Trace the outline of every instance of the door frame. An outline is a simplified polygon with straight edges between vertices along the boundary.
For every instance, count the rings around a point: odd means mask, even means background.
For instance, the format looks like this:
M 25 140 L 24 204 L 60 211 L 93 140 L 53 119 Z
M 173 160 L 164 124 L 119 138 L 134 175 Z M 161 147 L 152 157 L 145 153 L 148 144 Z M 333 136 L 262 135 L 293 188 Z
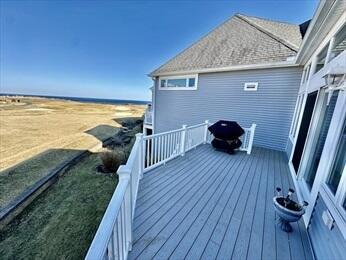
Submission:
M 325 86 L 318 89 L 317 98 L 314 109 L 303 151 L 301 160 L 297 173 L 294 169 L 292 162 L 293 155 L 296 143 L 296 139 L 291 154 L 289 162 L 289 166 L 295 187 L 296 187 L 299 201 L 303 201 L 306 200 L 309 204 L 303 217 L 306 226 L 308 225 L 317 197 L 323 186 L 323 190 L 321 193 L 325 201 L 330 201 L 330 197 L 326 198 L 328 188 L 327 185 L 323 185 L 326 180 L 331 169 L 334 157 L 337 151 L 337 145 L 342 129 L 344 120 L 346 120 L 346 91 L 340 90 L 331 122 L 328 131 L 325 143 L 322 152 L 321 157 L 313 185 L 310 190 L 303 179 L 314 144 L 317 131 L 320 126 L 320 119 L 325 98 L 325 96 L 329 94 L 322 90 L 326 87 Z M 345 226 L 342 216 L 338 216 L 336 221 L 342 226 Z M 342 176 L 342 185 L 346 185 L 345 176 Z M 306 93 L 306 97 L 317 89 L 313 89 Z M 328 208 L 336 208 L 326 202 Z M 301 112 L 302 114 L 304 110 L 306 101 L 304 102 L 304 107 Z M 339 213 L 335 215 L 340 215 Z
M 320 194 L 327 207 L 345 238 L 346 240 L 346 211 L 342 209 L 334 203 L 342 203 L 346 196 L 346 180 L 345 167 L 340 180 L 338 193 L 334 196 L 330 191 L 326 183 L 327 180 L 334 164 L 334 159 L 338 149 L 338 144 L 346 119 L 346 91 L 340 91 L 331 122 L 324 147 L 322 152 L 313 187 L 311 188 L 310 199 L 314 205 L 319 194 Z M 307 208 L 305 216 L 309 221 L 313 211 L 313 205 Z M 335 202 L 334 199 L 335 197 L 338 197 Z

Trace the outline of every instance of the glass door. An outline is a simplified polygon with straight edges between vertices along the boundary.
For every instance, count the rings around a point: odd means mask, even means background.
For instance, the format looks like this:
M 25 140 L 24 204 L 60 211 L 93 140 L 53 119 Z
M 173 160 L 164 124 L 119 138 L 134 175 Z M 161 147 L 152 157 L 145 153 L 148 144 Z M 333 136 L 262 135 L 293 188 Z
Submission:
M 338 225 L 341 226 L 346 223 L 346 123 L 344 119 L 343 127 L 337 142 L 336 146 L 336 152 L 332 161 L 332 165 L 329 172 L 325 182 L 325 187 L 326 193 L 330 199 L 332 205 L 328 205 L 328 209 L 332 207 L 339 213 L 333 215 L 341 215 L 344 221 L 339 221 Z
M 331 94 L 326 92 L 326 88 L 322 88 L 318 93 L 317 101 L 314 108 L 312 117 L 310 120 L 307 132 L 306 142 L 300 160 L 297 177 L 299 188 L 304 199 L 305 200 L 311 203 L 311 191 L 315 183 L 316 175 L 320 164 L 322 153 L 324 149 L 331 122 L 334 114 L 340 91 L 335 91 Z M 320 183 L 316 184 L 320 186 Z
M 306 166 L 304 172 L 302 172 L 302 177 L 307 187 L 310 191 L 314 183 L 316 177 L 316 173 L 319 165 L 322 153 L 330 125 L 334 112 L 339 93 L 339 91 L 334 91 L 331 97 L 329 97 L 325 90 L 321 90 L 321 101 L 319 113 L 317 114 L 315 119 L 316 121 L 315 127 L 316 126 L 313 136 L 311 140 L 311 144 L 309 148 L 309 152 Z
M 301 161 L 303 152 L 305 145 L 309 129 L 310 124 L 316 101 L 318 92 L 316 91 L 309 94 L 308 94 L 300 126 L 296 144 L 292 159 L 292 163 L 296 173 L 297 174 Z

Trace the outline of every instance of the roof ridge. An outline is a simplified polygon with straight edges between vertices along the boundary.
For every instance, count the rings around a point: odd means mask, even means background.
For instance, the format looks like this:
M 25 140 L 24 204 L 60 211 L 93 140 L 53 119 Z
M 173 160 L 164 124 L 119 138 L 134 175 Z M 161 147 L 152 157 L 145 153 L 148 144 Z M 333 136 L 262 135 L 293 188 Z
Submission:
M 248 15 L 240 13 L 236 13 L 236 15 L 242 16 L 246 18 L 247 17 L 254 18 L 266 21 L 277 23 L 281 23 L 294 26 L 298 26 L 297 24 L 291 23 L 284 21 L 280 21 L 272 19 L 266 18 L 261 17 L 252 15 Z
M 295 46 L 294 44 L 271 32 L 262 26 L 259 25 L 248 19 L 247 16 L 240 14 L 236 14 L 235 16 L 259 30 L 267 35 L 277 41 L 294 51 L 297 52 L 299 48 L 299 46 Z M 255 18 L 259 19 L 263 19 L 261 18 L 259 18 L 255 17 Z M 270 22 L 274 22 L 276 21 L 272 21 Z M 264 18 L 263 20 L 265 20 Z M 270 21 L 269 19 L 268 21 Z M 279 23 L 278 21 L 277 23 Z

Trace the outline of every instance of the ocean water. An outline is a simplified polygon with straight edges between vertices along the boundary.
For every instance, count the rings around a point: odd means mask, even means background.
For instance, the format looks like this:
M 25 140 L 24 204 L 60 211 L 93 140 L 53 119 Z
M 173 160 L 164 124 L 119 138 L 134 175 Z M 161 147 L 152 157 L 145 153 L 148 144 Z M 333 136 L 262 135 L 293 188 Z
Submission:
M 50 98 L 54 99 L 58 99 L 74 101 L 88 103 L 110 104 L 135 104 L 144 105 L 150 103 L 150 101 L 129 100 L 114 99 L 110 99 L 90 98 L 75 97 L 55 96 L 33 95 L 15 94 L 5 93 L 0 93 L 0 96 L 16 96 L 33 97 Z

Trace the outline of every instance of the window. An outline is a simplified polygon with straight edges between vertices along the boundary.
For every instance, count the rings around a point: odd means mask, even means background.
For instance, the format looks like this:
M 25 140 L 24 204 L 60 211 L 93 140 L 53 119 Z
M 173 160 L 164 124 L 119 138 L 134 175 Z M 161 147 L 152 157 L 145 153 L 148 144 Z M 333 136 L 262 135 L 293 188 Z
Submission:
M 332 193 L 335 195 L 339 185 L 341 178 L 343 172 L 345 167 L 346 161 L 346 124 L 344 124 L 343 129 L 343 131 L 340 138 L 336 155 L 331 172 L 328 179 L 327 180 L 327 184 Z M 343 205 L 345 209 L 345 201 Z
M 314 108 L 316 101 L 318 92 L 316 91 L 307 95 L 306 103 L 305 106 L 299 130 L 297 137 L 296 145 L 294 151 L 294 153 L 292 159 L 292 163 L 297 175 L 297 173 L 301 162 L 304 147 L 306 142 L 308 132 L 314 109 Z
M 189 81 L 188 86 L 190 87 L 194 87 L 195 85 L 195 78 L 189 78 Z
M 308 82 L 306 81 L 308 80 L 311 66 L 311 62 L 304 70 L 303 75 L 303 79 L 302 83 Z
M 299 118 L 301 111 L 304 98 L 304 94 L 302 94 L 298 96 L 297 101 L 296 109 L 293 117 L 291 129 L 290 134 L 290 135 L 293 140 L 296 136 L 297 128 L 299 120 Z
M 194 76 L 185 76 L 167 77 L 160 78 L 160 85 L 159 85 L 161 90 L 193 90 L 197 89 L 197 75 L 192 75 Z
M 257 91 L 258 86 L 258 82 L 248 82 L 250 83 L 245 83 L 244 86 L 244 90 L 247 91 Z
M 315 73 L 322 69 L 323 68 L 325 63 L 328 50 L 328 44 L 327 47 L 326 45 L 318 55 L 317 58 L 316 65 L 314 73 Z
M 167 82 L 167 87 L 186 87 L 186 79 L 168 79 Z
M 336 57 L 340 54 L 345 50 L 346 50 L 346 25 L 336 34 L 333 46 L 331 51 L 331 55 L 330 60 L 331 60 Z
M 166 86 L 166 80 L 161 80 L 160 86 L 161 88 Z
M 313 147 L 311 148 L 311 152 L 309 156 L 308 164 L 304 174 L 304 178 L 309 189 L 311 189 L 315 180 L 316 175 L 325 143 L 331 121 L 335 108 L 338 97 L 339 91 L 334 91 L 328 105 L 327 99 L 328 101 L 328 95 L 321 92 L 321 97 L 323 100 L 323 102 L 321 110 L 320 115 L 317 120 L 318 120 L 318 126 L 319 126 L 314 135 Z

